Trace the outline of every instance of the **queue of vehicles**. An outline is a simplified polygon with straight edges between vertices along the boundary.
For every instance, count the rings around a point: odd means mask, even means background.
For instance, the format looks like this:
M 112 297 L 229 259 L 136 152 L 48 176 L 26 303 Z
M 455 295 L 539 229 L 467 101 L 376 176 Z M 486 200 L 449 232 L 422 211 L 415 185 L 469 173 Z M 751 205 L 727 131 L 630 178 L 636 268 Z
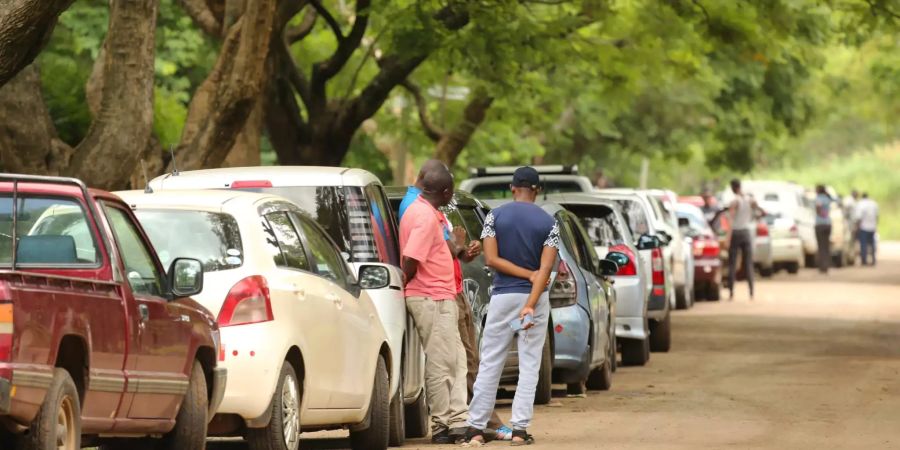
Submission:
M 0 175 L 0 320 L 0 443 L 2 448 L 76 449 L 89 444 L 112 450 L 140 444 L 156 448 L 203 449 L 207 436 L 242 437 L 252 449 L 295 450 L 303 431 L 347 429 L 354 449 L 380 449 L 428 434 L 428 418 L 424 387 L 424 352 L 404 304 L 398 237 L 397 209 L 406 187 L 384 187 L 378 178 L 362 169 L 283 166 L 202 170 L 168 174 L 152 180 L 144 191 L 109 193 L 89 189 L 76 179 Z M 624 189 L 597 190 L 572 166 L 540 167 L 545 189 L 539 205 L 559 222 L 562 245 L 548 288 L 552 309 L 535 402 L 549 403 L 554 383 L 566 384 L 568 393 L 610 389 L 620 351 L 623 365 L 645 365 L 652 353 L 671 349 L 671 310 L 690 308 L 696 299 L 719 300 L 722 275 L 721 236 L 691 199 L 679 198 L 671 191 Z M 453 225 L 465 228 L 468 240 L 478 240 L 490 207 L 507 201 L 512 166 L 475 170 L 443 211 Z M 770 267 L 797 271 L 806 247 L 789 202 L 763 194 L 772 212 L 764 221 Z M 463 265 L 463 284 L 479 336 L 490 307 L 492 273 L 480 256 Z M 511 348 L 501 383 L 516 384 L 516 349 Z M 796 205 L 806 202 L 797 190 Z

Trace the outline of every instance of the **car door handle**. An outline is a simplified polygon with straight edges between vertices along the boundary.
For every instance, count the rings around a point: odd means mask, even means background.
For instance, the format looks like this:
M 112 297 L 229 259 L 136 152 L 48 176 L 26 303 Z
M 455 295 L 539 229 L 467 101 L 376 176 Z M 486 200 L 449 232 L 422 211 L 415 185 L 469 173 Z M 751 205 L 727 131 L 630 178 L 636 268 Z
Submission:
M 490 267 L 486 266 L 483 266 L 482 270 L 488 275 L 492 275 L 492 271 Z
M 305 288 L 302 287 L 296 284 L 292 284 L 291 287 L 294 294 L 301 299 L 303 299 L 306 297 L 306 293 Z
M 141 318 L 141 322 L 147 322 L 149 319 L 150 314 L 149 313 L 149 308 L 147 305 L 143 304 L 139 304 L 138 306 L 139 312 Z
M 332 293 L 327 295 L 327 299 L 334 303 L 339 309 L 343 307 L 343 303 L 342 299 L 337 295 Z

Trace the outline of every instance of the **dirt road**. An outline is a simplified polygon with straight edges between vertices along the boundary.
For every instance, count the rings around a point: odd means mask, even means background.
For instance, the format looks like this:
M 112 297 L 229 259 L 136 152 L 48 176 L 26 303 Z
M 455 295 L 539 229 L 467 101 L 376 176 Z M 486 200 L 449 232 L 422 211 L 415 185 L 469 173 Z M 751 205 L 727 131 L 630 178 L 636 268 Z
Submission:
M 540 448 L 567 449 L 826 448 L 900 448 L 900 245 L 885 245 L 877 268 L 857 267 L 833 271 L 828 277 L 806 269 L 798 277 L 782 274 L 760 283 L 756 301 L 748 301 L 745 284 L 739 286 L 737 300 L 698 304 L 693 310 L 675 314 L 673 348 L 669 354 L 654 354 L 646 368 L 619 368 L 611 392 L 591 392 L 586 399 L 566 398 L 561 390 L 550 406 L 538 407 L 532 430 Z M 311 434 L 305 448 L 343 448 L 344 439 L 317 439 Z M 408 448 L 439 448 L 421 440 L 407 444 Z M 508 419 L 510 400 L 501 400 L 501 417 Z M 488 447 L 506 447 L 503 443 L 492 443 Z

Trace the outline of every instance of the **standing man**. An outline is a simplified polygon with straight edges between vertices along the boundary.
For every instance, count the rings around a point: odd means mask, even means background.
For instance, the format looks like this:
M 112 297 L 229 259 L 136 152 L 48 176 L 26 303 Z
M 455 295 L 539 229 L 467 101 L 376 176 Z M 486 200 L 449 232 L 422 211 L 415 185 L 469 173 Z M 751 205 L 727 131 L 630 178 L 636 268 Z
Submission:
M 487 265 L 496 271 L 490 306 L 483 332 L 481 348 L 481 360 L 474 388 L 466 437 L 469 442 L 484 443 L 483 430 L 495 405 L 496 393 L 508 350 L 513 339 L 517 339 L 519 363 L 519 377 L 512 408 L 513 445 L 531 444 L 535 440 L 526 432 L 533 416 L 533 405 L 550 310 L 547 287 L 553 265 L 556 260 L 559 246 L 559 227 L 554 218 L 534 203 L 539 191 L 539 173 L 532 167 L 521 167 L 515 171 L 511 186 L 513 201 L 495 209 L 487 216 L 482 237 Z
M 762 215 L 765 214 L 753 198 L 743 194 L 740 180 L 734 178 L 731 182 L 731 188 L 735 197 L 729 208 L 729 214 L 731 223 L 728 252 L 730 300 L 733 300 L 737 266 L 737 255 L 740 250 L 742 256 L 744 269 L 749 286 L 750 300 L 754 298 L 754 282 L 753 245 L 753 227 L 754 211 Z
M 444 167 L 426 172 L 422 180 L 422 193 L 404 210 L 400 225 L 400 241 L 407 308 L 412 316 L 426 355 L 425 377 L 426 393 L 432 424 L 432 443 L 449 444 L 456 442 L 450 435 L 451 428 L 464 428 L 467 417 L 465 390 L 465 370 L 465 353 L 458 329 L 458 308 L 455 299 L 457 293 L 453 264 L 453 256 L 445 238 L 445 218 L 438 209 L 452 201 L 454 184 L 452 174 Z
M 871 249 L 872 263 L 873 267 L 876 263 L 876 234 L 878 222 L 878 205 L 874 200 L 870 199 L 868 193 L 863 193 L 861 201 L 857 204 L 854 215 L 854 222 L 858 228 L 862 264 L 867 266 L 868 260 L 868 255 Z
M 820 273 L 827 274 L 831 260 L 831 244 L 830 240 L 831 236 L 832 224 L 830 216 L 831 205 L 833 201 L 826 191 L 825 186 L 820 184 L 816 186 L 816 191 L 815 208 L 816 212 L 815 225 L 815 231 L 818 249 L 817 256 L 818 269 Z

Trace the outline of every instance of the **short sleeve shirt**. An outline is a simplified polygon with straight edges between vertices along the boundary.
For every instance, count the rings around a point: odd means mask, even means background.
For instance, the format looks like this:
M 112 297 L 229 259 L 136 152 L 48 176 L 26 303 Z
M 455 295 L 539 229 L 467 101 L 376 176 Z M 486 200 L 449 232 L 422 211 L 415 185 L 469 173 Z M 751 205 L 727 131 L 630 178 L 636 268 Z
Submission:
M 527 270 L 539 270 L 542 252 L 544 247 L 559 248 L 559 226 L 556 220 L 539 206 L 526 202 L 510 202 L 491 211 L 486 218 L 482 238 L 496 238 L 499 256 Z M 493 294 L 530 293 L 532 286 L 529 280 L 515 277 L 497 272 L 495 276 Z
M 816 213 L 815 225 L 831 225 L 830 210 L 832 200 L 828 195 L 822 194 L 818 194 L 816 198 Z
M 452 299 L 457 295 L 452 256 L 444 238 L 445 229 L 442 214 L 420 196 L 406 209 L 400 223 L 400 243 L 402 256 L 418 261 L 418 268 L 415 277 L 407 283 L 405 294 L 409 297 L 429 297 L 435 300 L 445 300 Z

